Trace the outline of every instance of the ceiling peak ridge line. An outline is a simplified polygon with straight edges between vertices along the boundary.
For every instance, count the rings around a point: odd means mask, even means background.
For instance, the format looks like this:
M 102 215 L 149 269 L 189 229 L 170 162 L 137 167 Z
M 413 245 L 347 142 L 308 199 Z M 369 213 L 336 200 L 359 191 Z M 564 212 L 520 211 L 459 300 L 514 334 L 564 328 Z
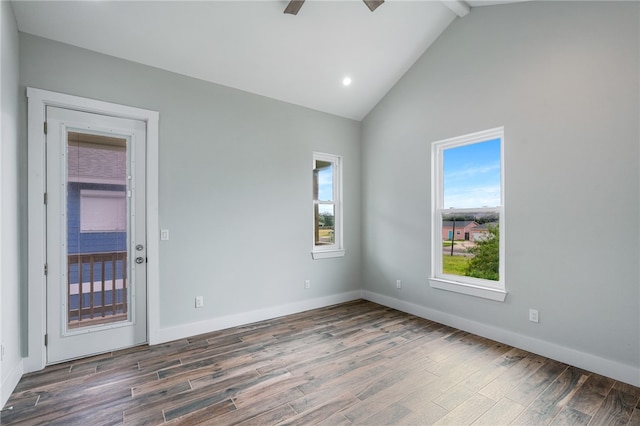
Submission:
M 460 17 L 464 17 L 470 12 L 471 8 L 465 1 L 459 0 L 440 0 L 440 2 L 451 10 L 455 13 Z

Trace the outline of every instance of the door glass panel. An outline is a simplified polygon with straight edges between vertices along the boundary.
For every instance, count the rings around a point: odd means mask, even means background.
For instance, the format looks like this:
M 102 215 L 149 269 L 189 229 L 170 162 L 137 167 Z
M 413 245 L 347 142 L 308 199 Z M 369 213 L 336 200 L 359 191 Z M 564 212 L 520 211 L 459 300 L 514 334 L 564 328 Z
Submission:
M 129 320 L 128 252 L 128 242 L 127 151 L 127 139 L 68 131 L 67 156 L 67 213 L 66 217 L 67 239 L 67 307 L 66 311 L 67 327 L 71 329 Z

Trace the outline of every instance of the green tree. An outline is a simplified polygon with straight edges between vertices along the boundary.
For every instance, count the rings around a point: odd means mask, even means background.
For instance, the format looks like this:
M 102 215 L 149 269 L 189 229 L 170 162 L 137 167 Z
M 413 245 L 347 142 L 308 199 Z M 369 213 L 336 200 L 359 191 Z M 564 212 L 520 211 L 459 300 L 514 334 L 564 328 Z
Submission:
M 328 213 L 322 213 L 320 216 L 320 225 L 328 228 L 333 228 L 334 224 L 334 217 L 332 214 Z
M 487 213 L 480 215 L 476 216 L 475 221 L 480 224 L 495 222 L 499 221 L 499 213 Z
M 499 226 L 487 225 L 488 234 L 484 239 L 477 241 L 475 246 L 468 249 L 469 253 L 475 255 L 469 261 L 465 274 L 467 276 L 497 281 L 499 280 Z

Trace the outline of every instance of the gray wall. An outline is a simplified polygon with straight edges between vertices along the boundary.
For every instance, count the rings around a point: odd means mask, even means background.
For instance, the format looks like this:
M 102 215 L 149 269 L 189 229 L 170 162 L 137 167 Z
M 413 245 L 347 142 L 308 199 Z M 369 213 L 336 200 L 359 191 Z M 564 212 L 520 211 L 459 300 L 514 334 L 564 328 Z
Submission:
M 160 285 L 161 328 L 185 326 L 191 323 L 334 295 L 359 289 L 361 281 L 360 123 L 356 122 L 66 45 L 26 34 L 20 34 L 20 70 L 22 90 L 28 86 L 154 110 L 160 112 L 159 171 L 159 216 L 161 228 L 170 230 L 170 241 L 160 241 L 160 282 L 149 285 Z M 346 257 L 340 259 L 312 260 L 312 155 L 314 151 L 343 155 L 344 160 L 345 234 Z M 195 295 L 204 295 L 205 308 L 194 309 Z M 311 279 L 311 289 L 304 290 L 304 279 Z
M 519 336 L 629 366 L 637 371 L 640 359 L 639 228 L 639 101 L 640 5 L 635 2 L 533 2 L 475 9 L 466 17 L 456 20 L 363 121 L 363 243 L 364 289 L 377 295 L 408 302 L 506 336 Z M 507 300 L 501 303 L 430 288 L 427 282 L 430 272 L 430 142 L 505 125 L 505 223 Z M 528 323 L 528 308 L 539 309 L 540 324 Z M 395 279 L 403 279 L 403 289 L 395 290 Z M 637 377 L 626 378 L 640 384 Z
M 24 309 L 22 304 L 21 285 L 22 270 L 21 261 L 25 258 L 20 256 L 21 246 L 19 231 L 21 225 L 21 205 L 19 197 L 19 174 L 26 166 L 20 162 L 19 143 L 18 38 L 17 27 L 11 3 L 3 1 L 0 4 L 0 39 L 1 43 L 0 72 L 0 97 L 1 101 L 0 142 L 0 341 L 4 349 L 0 372 L 0 408 L 8 397 L 21 373 L 22 345 L 21 327 Z

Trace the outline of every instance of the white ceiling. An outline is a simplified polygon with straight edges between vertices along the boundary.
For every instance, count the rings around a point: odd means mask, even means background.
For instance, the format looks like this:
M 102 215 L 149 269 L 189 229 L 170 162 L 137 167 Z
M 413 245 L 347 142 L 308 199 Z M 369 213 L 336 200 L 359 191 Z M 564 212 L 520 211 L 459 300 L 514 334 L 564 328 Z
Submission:
M 357 120 L 363 118 L 458 15 L 452 11 L 468 6 L 465 2 L 415 1 L 388 0 L 373 13 L 360 0 L 307 0 L 297 16 L 285 15 L 286 0 L 234 1 L 14 1 L 13 6 L 20 31 L 276 99 Z M 341 82 L 346 75 L 354 80 L 350 87 L 344 87 Z

